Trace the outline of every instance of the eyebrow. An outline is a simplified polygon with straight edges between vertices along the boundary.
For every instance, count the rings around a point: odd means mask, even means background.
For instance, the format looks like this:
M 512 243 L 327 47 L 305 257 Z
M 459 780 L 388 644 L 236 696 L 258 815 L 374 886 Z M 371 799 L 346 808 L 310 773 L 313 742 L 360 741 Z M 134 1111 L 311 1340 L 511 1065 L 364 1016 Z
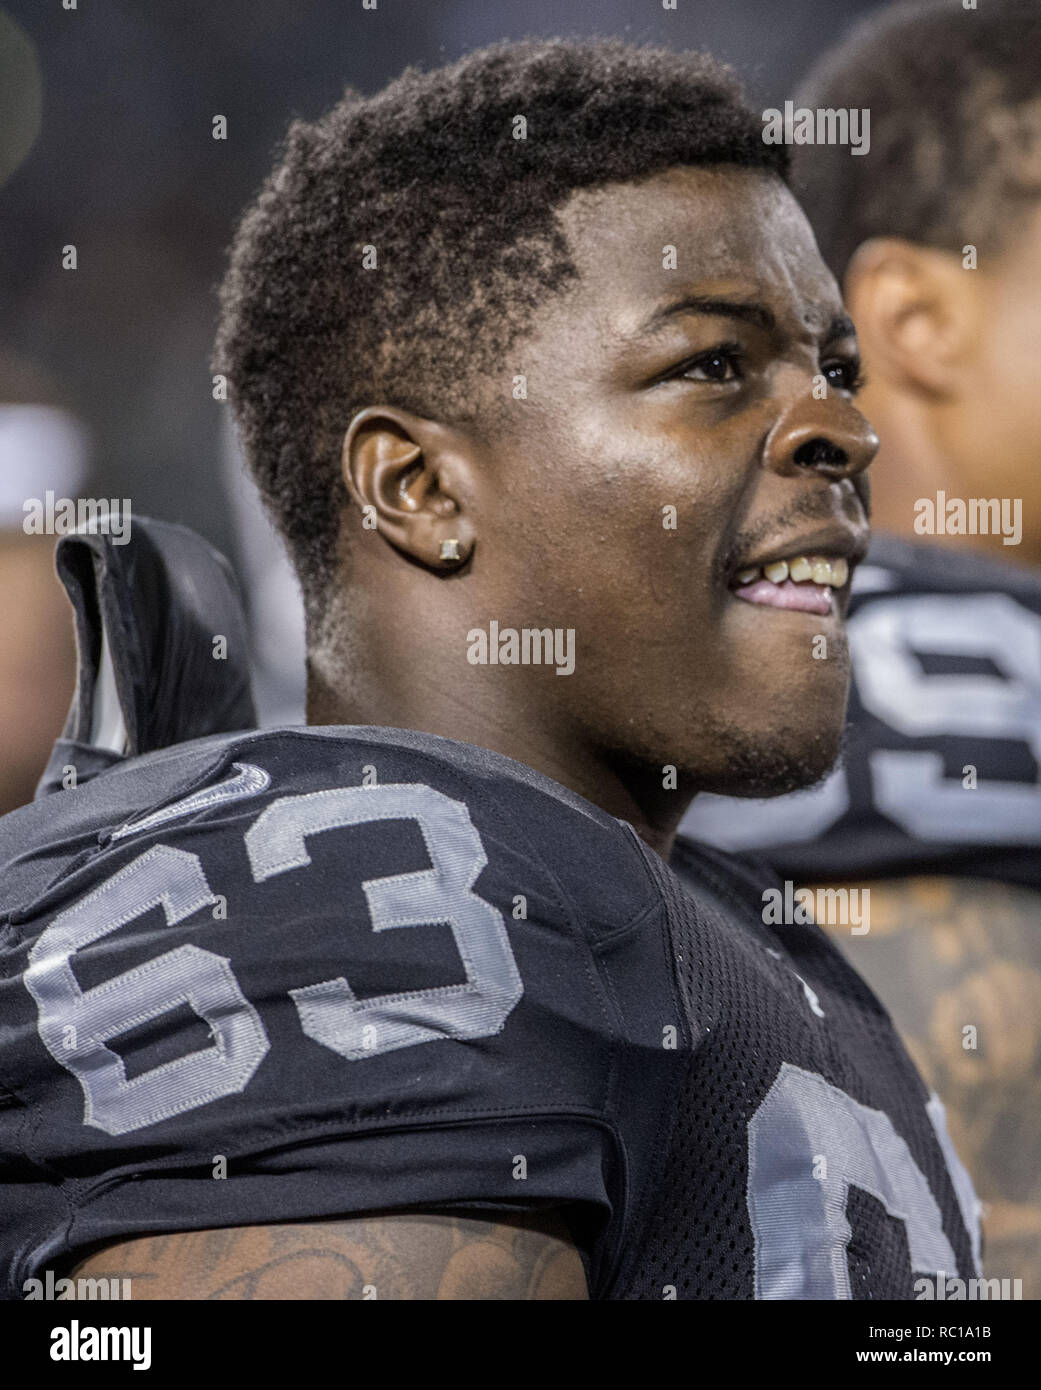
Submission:
M 672 318 L 691 313 L 742 320 L 749 322 L 769 332 L 776 331 L 776 317 L 769 308 L 758 302 L 698 295 L 686 295 L 657 309 L 637 332 L 640 336 L 651 333 Z
M 775 314 L 761 302 L 699 295 L 687 295 L 657 309 L 637 332 L 636 337 L 651 334 L 672 318 L 691 313 L 746 321 L 769 333 L 777 331 L 777 320 Z M 849 316 L 840 314 L 832 318 L 822 341 L 829 343 L 855 334 L 855 328 Z

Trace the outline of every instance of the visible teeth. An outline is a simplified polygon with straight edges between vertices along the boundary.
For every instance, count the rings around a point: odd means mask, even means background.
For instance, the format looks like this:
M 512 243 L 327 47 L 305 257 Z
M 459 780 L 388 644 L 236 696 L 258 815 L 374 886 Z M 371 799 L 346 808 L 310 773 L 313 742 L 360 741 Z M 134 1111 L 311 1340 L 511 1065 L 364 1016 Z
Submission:
M 831 559 L 820 556 L 803 556 L 787 561 L 782 560 L 768 564 L 761 568 L 751 567 L 737 571 L 736 582 L 742 586 L 750 583 L 762 575 L 775 584 L 781 584 L 789 579 L 796 583 L 811 581 L 816 584 L 840 588 L 846 584 L 849 576 L 849 564 L 844 558 Z
M 813 575 L 813 567 L 805 557 L 799 557 L 790 564 L 789 569 L 789 575 L 792 580 L 796 582 L 800 582 L 811 579 Z
M 812 565 L 812 570 L 813 582 L 820 585 L 829 585 L 832 581 L 832 569 L 829 560 L 815 560 Z

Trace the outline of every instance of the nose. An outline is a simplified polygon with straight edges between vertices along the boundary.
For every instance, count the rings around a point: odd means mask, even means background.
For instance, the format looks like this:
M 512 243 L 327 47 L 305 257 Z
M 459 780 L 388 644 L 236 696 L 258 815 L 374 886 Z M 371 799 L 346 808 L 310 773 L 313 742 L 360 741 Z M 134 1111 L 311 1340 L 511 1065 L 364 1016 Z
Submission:
M 868 467 L 878 450 L 879 440 L 873 429 L 847 399 L 832 398 L 828 401 L 803 401 L 793 404 L 771 430 L 766 443 L 766 465 L 780 476 L 795 476 L 813 474 L 832 480 L 854 477 Z

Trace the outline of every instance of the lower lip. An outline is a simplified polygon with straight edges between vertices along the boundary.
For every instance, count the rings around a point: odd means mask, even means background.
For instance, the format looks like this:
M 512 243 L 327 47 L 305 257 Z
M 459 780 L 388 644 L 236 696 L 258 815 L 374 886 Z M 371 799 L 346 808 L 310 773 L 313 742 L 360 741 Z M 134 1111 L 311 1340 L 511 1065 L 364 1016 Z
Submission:
M 833 611 L 832 596 L 832 587 L 811 582 L 794 582 L 788 578 L 778 585 L 767 579 L 761 579 L 732 590 L 736 597 L 751 604 L 773 608 L 827 615 Z

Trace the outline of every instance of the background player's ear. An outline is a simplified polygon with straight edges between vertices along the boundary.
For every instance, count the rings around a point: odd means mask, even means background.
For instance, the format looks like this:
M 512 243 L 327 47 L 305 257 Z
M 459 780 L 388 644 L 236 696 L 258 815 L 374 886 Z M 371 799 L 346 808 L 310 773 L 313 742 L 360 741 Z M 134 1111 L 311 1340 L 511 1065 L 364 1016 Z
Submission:
M 344 481 L 358 512 L 357 525 L 374 529 L 401 552 L 420 563 L 438 571 L 456 570 L 469 559 L 476 538 L 468 502 L 472 494 L 472 458 L 467 438 L 454 429 L 391 406 L 367 406 L 354 417 L 343 441 L 342 462 Z
M 875 374 L 906 390 L 939 398 L 956 395 L 977 343 L 977 273 L 963 267 L 961 256 L 893 238 L 874 238 L 862 244 L 851 259 L 844 286 L 846 304 L 855 323 L 869 378 Z

